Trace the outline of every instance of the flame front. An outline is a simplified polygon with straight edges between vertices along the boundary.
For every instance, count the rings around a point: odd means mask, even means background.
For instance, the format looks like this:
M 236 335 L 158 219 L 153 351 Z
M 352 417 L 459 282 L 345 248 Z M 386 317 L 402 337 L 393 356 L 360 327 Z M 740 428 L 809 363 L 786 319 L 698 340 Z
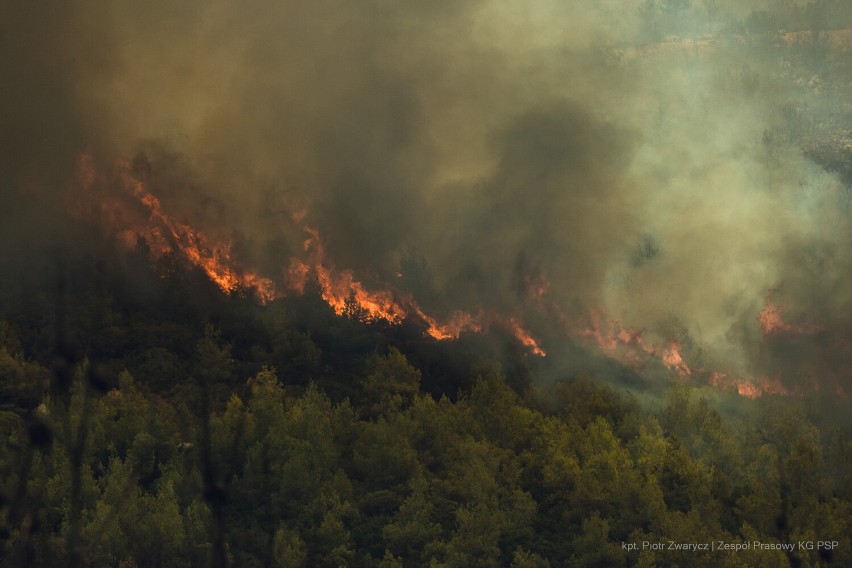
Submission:
M 661 359 L 666 366 L 676 371 L 681 377 L 691 375 L 691 370 L 684 361 L 680 353 L 680 346 L 678 342 L 671 342 L 669 346 L 662 352 Z
M 129 161 L 117 162 L 113 172 L 107 175 L 98 172 L 89 154 L 80 154 L 77 161 L 75 198 L 69 207 L 78 217 L 103 221 L 126 246 L 133 247 L 143 238 L 154 254 L 175 254 L 189 264 L 201 268 L 220 289 L 228 293 L 243 289 L 254 291 L 258 300 L 265 303 L 289 293 L 304 294 L 308 282 L 315 281 L 321 296 L 336 313 L 354 315 L 365 320 L 399 324 L 409 318 L 422 322 L 425 334 L 437 340 L 455 339 L 465 332 L 481 332 L 494 325 L 507 329 L 531 354 L 544 358 L 547 352 L 517 316 L 503 316 L 496 313 L 455 311 L 443 321 L 426 313 L 410 295 L 391 288 L 371 289 L 347 269 L 339 269 L 328 259 L 318 229 L 302 224 L 309 216 L 306 208 L 289 215 L 293 223 L 301 224 L 306 236 L 303 241 L 303 254 L 289 260 L 277 286 L 272 278 L 247 269 L 234 257 L 232 239 L 216 240 L 185 222 L 178 221 L 167 213 L 163 204 L 133 173 Z M 743 397 L 754 398 L 767 394 L 790 394 L 780 378 L 741 379 L 724 372 L 690 368 L 678 341 L 670 340 L 663 342 L 646 339 L 644 331 L 626 328 L 619 320 L 605 320 L 600 311 L 593 311 L 579 322 L 572 322 L 547 295 L 550 284 L 544 275 L 536 273 L 522 278 L 524 300 L 544 309 L 563 326 L 567 335 L 592 340 L 598 347 L 638 372 L 652 360 L 658 361 L 682 380 L 695 376 L 708 377 L 708 385 L 734 391 Z M 764 337 L 771 341 L 788 336 L 802 336 L 822 332 L 824 327 L 808 323 L 795 324 L 785 321 L 782 307 L 774 301 L 771 292 L 757 318 Z M 847 397 L 838 378 L 834 382 L 838 396 Z
M 133 248 L 142 238 L 155 254 L 177 253 L 190 264 L 201 268 L 218 287 L 228 293 L 241 289 L 254 290 L 259 300 L 266 303 L 284 295 L 285 291 L 277 290 L 272 279 L 244 269 L 232 255 L 233 241 L 216 242 L 201 231 L 193 229 L 189 224 L 176 221 L 166 213 L 160 200 L 146 189 L 144 182 L 134 177 L 129 161 L 118 161 L 113 177 L 98 174 L 91 156 L 85 153 L 78 156 L 76 180 L 81 191 L 71 208 L 78 216 L 91 219 L 105 220 L 124 244 Z M 291 258 L 285 272 L 286 291 L 304 294 L 308 280 L 313 278 L 319 287 L 321 296 L 337 314 L 342 315 L 350 311 L 370 321 L 384 320 L 392 324 L 399 324 L 409 317 L 416 317 L 427 325 L 425 333 L 437 340 L 456 339 L 465 331 L 480 332 L 489 326 L 482 314 L 477 316 L 461 311 L 454 312 L 447 321 L 441 322 L 425 313 L 410 296 L 390 289 L 370 290 L 349 270 L 340 270 L 327 260 L 319 233 L 316 229 L 305 226 L 306 238 L 303 243 L 305 259 Z M 537 340 L 513 318 L 504 323 L 520 341 L 536 355 L 545 356 Z M 290 216 L 295 224 L 307 217 L 307 209 L 301 209 Z M 535 282 L 540 289 L 539 295 L 544 293 L 544 283 Z M 496 315 L 489 320 L 499 321 Z
M 641 353 L 659 360 L 668 368 L 673 370 L 682 378 L 689 376 L 692 372 L 680 353 L 681 345 L 676 341 L 672 341 L 663 349 L 650 345 L 643 339 L 643 331 L 627 329 L 616 319 L 604 325 L 601 313 L 593 310 L 589 315 L 590 325 L 582 328 L 577 332 L 581 337 L 590 338 L 604 351 L 613 352 L 623 346 L 626 350 L 624 356 L 628 365 L 635 368 L 641 363 L 640 358 L 636 355 Z
M 466 312 L 460 311 L 454 312 L 449 321 L 443 324 L 438 322 L 433 318 L 424 313 L 420 308 L 416 308 L 416 312 L 421 319 L 428 325 L 426 333 L 432 337 L 439 340 L 458 338 L 463 331 L 480 332 L 483 330 L 482 317 L 476 317 Z
M 352 304 L 364 312 L 368 319 L 382 319 L 394 324 L 400 323 L 407 317 L 414 316 L 426 324 L 425 333 L 437 340 L 457 339 L 462 332 L 481 332 L 489 325 L 483 314 L 475 315 L 459 310 L 455 311 L 446 322 L 441 322 L 429 315 L 408 295 L 394 292 L 390 290 L 370 291 L 348 270 L 339 271 L 327 262 L 323 245 L 317 229 L 304 227 L 308 236 L 303 243 L 303 247 L 308 256 L 308 262 L 292 258 L 288 272 L 288 287 L 298 293 L 303 293 L 308 279 L 313 275 L 319 287 L 323 299 L 340 315 L 345 313 Z M 535 354 L 544 356 L 544 352 L 528 332 L 518 325 L 515 336 Z
M 108 179 L 98 174 L 89 154 L 81 154 L 77 161 L 77 179 L 85 194 L 89 194 L 96 211 L 88 211 L 96 216 L 111 220 L 120 239 L 128 246 L 134 246 L 141 237 L 152 250 L 161 255 L 170 252 L 179 252 L 190 264 L 200 267 L 224 292 L 233 292 L 241 288 L 254 290 L 259 300 L 265 303 L 276 297 L 273 281 L 252 272 L 239 269 L 238 264 L 232 256 L 232 242 L 213 243 L 203 232 L 195 230 L 188 224 L 177 222 L 166 214 L 159 199 L 146 190 L 144 183 L 132 177 L 129 161 L 118 161 L 115 179 Z M 133 215 L 128 215 L 122 203 L 129 198 L 143 205 L 147 212 L 145 222 L 137 224 L 132 222 Z M 98 184 L 119 188 L 119 194 L 93 195 Z
M 518 340 L 535 354 L 541 357 L 546 357 L 546 352 L 541 347 L 539 343 L 520 323 L 516 318 L 509 318 L 508 323 L 510 329 Z
M 319 285 L 322 297 L 338 315 L 344 314 L 349 306 L 356 307 L 365 313 L 368 319 L 375 320 L 381 319 L 393 324 L 400 324 L 409 313 L 403 305 L 395 300 L 394 295 L 390 290 L 368 291 L 350 270 L 337 271 L 333 266 L 326 264 L 324 248 L 316 229 L 306 227 L 305 232 L 309 235 L 302 244 L 308 256 L 309 264 L 297 259 L 292 259 L 288 276 L 293 279 L 288 285 L 291 289 L 303 292 L 308 277 L 312 274 Z
M 747 380 L 719 371 L 714 371 L 711 375 L 708 383 L 712 386 L 725 390 L 735 390 L 741 396 L 746 398 L 755 399 L 767 394 L 790 395 L 789 390 L 783 385 L 778 377 L 771 378 L 767 377 L 760 378 L 756 380 Z
M 783 316 L 783 309 L 773 301 L 770 294 L 766 299 L 765 305 L 759 314 L 758 318 L 763 334 L 767 336 L 785 334 L 812 334 L 823 330 L 822 326 L 811 324 L 794 325 L 784 321 Z

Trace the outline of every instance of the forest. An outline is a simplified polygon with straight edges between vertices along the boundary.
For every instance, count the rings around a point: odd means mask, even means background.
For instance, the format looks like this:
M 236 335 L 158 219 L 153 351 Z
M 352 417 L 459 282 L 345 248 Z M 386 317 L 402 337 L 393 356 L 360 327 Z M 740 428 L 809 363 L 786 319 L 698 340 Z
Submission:
M 340 317 L 314 292 L 262 306 L 246 290 L 224 295 L 202 272 L 164 257 L 152 265 L 142 244 L 137 251 L 56 256 L 52 284 L 27 288 L 28 304 L 6 312 L 0 328 L 2 564 L 9 566 L 517 566 L 846 566 L 852 562 L 852 446 L 847 429 L 821 418 L 826 406 L 807 399 L 769 395 L 744 403 L 737 414 L 716 408 L 695 388 L 673 380 L 657 406 L 640 404 L 632 393 L 607 386 L 605 378 L 579 374 L 546 384 L 537 379 L 527 352 L 509 347 L 512 338 L 470 334 L 446 343 L 424 337 L 420 327 L 372 320 L 355 306 Z M 813 549 L 672 550 L 668 543 L 793 543 L 814 542 Z M 5 280 L 4 292 L 11 295 L 23 283 Z M 643 549 L 643 543 L 663 542 L 666 549 Z
M 852 566 L 852 6 L 848 0 L 537 0 L 255 2 L 251 7 L 224 2 L 47 1 L 0 7 L 0 563 L 0 567 L 349 567 L 361 568 L 766 567 Z

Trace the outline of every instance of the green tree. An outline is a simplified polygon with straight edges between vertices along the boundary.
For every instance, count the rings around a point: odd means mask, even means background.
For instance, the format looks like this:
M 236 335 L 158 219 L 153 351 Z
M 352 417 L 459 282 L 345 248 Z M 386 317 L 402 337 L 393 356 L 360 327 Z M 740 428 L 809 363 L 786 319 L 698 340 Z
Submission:
M 609 524 L 596 513 L 583 521 L 581 533 L 575 538 L 573 544 L 575 552 L 571 562 L 571 565 L 586 568 L 605 568 L 626 566 L 625 554 L 620 545 L 611 542 L 609 534 Z
M 421 372 L 410 364 L 404 354 L 392 346 L 385 357 L 373 355 L 367 362 L 367 374 L 363 383 L 364 405 L 372 416 L 386 415 L 390 413 L 397 412 L 409 404 L 418 392 L 421 378 Z
M 429 483 L 421 476 L 416 476 L 410 481 L 411 493 L 402 504 L 390 523 L 384 526 L 382 535 L 389 552 L 405 559 L 408 566 L 428 564 L 430 556 L 429 545 L 438 541 L 442 534 L 443 530 L 440 524 L 433 521 L 434 505 L 429 495 Z

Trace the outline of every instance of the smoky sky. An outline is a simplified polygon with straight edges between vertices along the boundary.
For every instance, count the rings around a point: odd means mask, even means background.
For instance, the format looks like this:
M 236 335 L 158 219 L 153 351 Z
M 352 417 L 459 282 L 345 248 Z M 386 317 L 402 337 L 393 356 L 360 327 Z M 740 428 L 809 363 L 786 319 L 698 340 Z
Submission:
M 75 155 L 87 151 L 104 171 L 119 159 L 132 160 L 168 212 L 218 238 L 234 238 L 241 256 L 273 278 L 282 278 L 290 256 L 300 254 L 305 225 L 319 230 L 331 261 L 375 285 L 402 282 L 435 310 L 485 308 L 517 314 L 532 303 L 524 287 L 530 282 L 548 282 L 547 297 L 572 318 L 595 308 L 663 343 L 676 326 L 720 365 L 756 373 L 789 350 L 761 338 L 757 317 L 771 292 L 794 322 L 818 321 L 826 331 L 806 339 L 811 358 L 849 349 L 851 287 L 849 190 L 838 175 L 804 156 L 806 140 L 848 128 L 850 68 L 829 41 L 811 41 L 813 50 L 791 49 L 761 35 L 749 13 L 774 9 L 770 2 L 403 2 L 326 0 L 315 2 L 60 2 L 2 8 L 2 198 L 11 204 L 26 195 L 60 196 L 72 185 Z M 8 239 L 27 223 L 17 215 L 5 221 Z

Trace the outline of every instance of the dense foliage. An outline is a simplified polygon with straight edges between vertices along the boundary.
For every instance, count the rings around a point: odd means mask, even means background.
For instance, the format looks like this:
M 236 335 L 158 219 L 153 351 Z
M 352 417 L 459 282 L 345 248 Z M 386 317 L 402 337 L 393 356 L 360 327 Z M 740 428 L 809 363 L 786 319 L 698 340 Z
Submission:
M 672 386 L 659 406 L 641 405 L 635 398 L 582 374 L 544 386 L 535 380 L 522 350 L 511 351 L 500 339 L 473 336 L 445 344 L 427 340 L 413 323 L 391 328 L 354 312 L 338 318 L 313 294 L 260 307 L 247 295 L 222 296 L 198 274 L 166 263 L 155 272 L 141 265 L 111 268 L 84 258 L 60 270 L 60 285 L 53 292 L 33 289 L 29 305 L 5 313 L 0 329 L 0 403 L 2 510 L 2 564 L 13 566 L 467 566 L 852 566 L 852 445 L 844 429 L 815 426 L 805 401 L 768 397 L 749 404 L 737 420 L 724 415 L 688 386 Z M 709 552 L 642 549 L 641 542 L 755 542 L 839 541 L 833 550 Z

